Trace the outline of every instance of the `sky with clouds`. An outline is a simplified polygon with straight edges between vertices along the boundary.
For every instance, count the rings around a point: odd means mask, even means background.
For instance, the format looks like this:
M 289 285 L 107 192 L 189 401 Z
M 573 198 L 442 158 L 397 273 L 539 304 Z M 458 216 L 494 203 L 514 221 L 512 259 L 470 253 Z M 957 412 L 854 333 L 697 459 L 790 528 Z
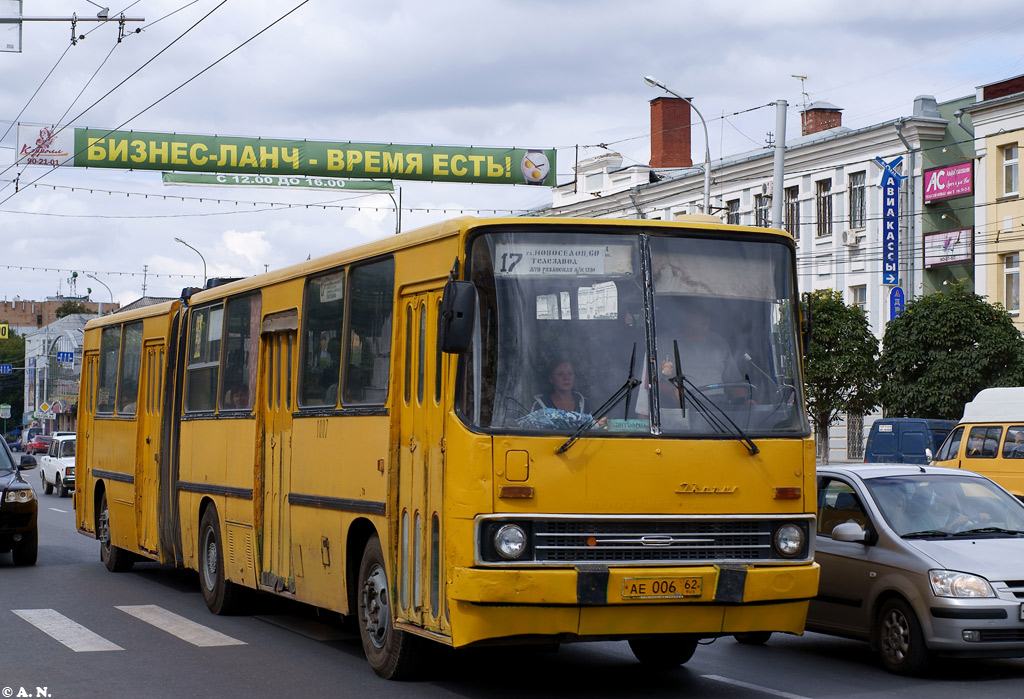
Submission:
M 382 193 L 168 186 L 156 171 L 27 166 L 16 162 L 18 122 L 32 129 L 86 127 L 275 139 L 558 149 L 557 182 L 572 181 L 574 161 L 614 149 L 626 164 L 649 162 L 651 100 L 660 94 L 642 81 L 649 74 L 694 100 L 708 122 L 712 158 L 761 148 L 775 126 L 774 101 L 788 100 L 787 134 L 799 136 L 799 109 L 804 100 L 830 102 L 842 108 L 844 126 L 862 127 L 911 113 L 914 97 L 927 93 L 941 102 L 973 94 L 976 87 L 1024 73 L 1024 6 L 1013 0 L 902 2 L 863 0 L 858 3 L 722 0 L 713 3 L 677 0 L 402 0 L 359 3 L 331 0 L 123 0 L 108 12 L 145 21 L 126 23 L 127 35 L 118 43 L 118 23 L 78 22 L 73 46 L 70 21 L 33 21 L 23 24 L 21 53 L 0 51 L 0 300 L 70 295 L 72 272 L 78 271 L 75 293 L 128 304 L 143 294 L 175 297 L 182 287 L 201 283 L 203 260 L 176 237 L 200 251 L 211 276 L 249 276 L 395 233 L 395 201 L 401 200 L 403 230 L 465 213 L 486 216 L 549 205 L 552 192 L 542 187 L 397 181 L 395 198 Z M 95 17 L 100 8 L 87 0 L 25 0 L 24 17 Z M 694 153 L 702 148 L 700 129 L 694 129 Z M 18 2 L 0 0 L 0 15 Z

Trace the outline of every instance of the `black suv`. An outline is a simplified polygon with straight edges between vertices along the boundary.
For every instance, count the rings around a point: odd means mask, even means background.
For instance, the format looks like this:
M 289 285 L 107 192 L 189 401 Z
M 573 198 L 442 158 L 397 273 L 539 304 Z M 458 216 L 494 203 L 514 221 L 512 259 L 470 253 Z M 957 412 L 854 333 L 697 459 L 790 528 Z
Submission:
M 19 471 L 36 466 L 35 458 L 28 455 L 22 455 L 19 463 L 15 463 L 12 455 L 5 442 L 0 447 L 0 554 L 11 550 L 15 565 L 35 565 L 37 558 L 38 531 L 37 526 L 38 502 L 34 491 Z

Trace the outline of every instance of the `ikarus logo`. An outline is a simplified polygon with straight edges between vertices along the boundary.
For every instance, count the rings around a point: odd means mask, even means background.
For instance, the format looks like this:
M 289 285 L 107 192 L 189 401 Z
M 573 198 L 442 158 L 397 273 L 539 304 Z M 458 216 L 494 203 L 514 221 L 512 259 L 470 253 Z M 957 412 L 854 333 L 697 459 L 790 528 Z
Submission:
M 731 485 L 719 486 L 721 485 L 711 486 L 682 482 L 675 491 L 678 494 L 730 494 L 738 491 L 738 486 Z

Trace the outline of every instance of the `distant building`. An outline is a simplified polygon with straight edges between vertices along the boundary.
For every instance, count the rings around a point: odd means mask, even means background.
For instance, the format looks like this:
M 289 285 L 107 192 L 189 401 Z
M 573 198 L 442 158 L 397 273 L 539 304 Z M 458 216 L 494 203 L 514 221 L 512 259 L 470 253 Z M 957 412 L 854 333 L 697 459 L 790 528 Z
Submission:
M 25 335 L 25 385 L 23 426 L 41 425 L 47 433 L 57 430 L 76 430 L 77 410 L 85 323 L 98 316 L 90 314 L 71 314 Z
M 70 302 L 81 303 L 89 312 L 106 314 L 120 308 L 119 304 L 104 303 L 89 300 L 88 296 L 49 297 L 44 301 L 24 300 L 16 297 L 13 301 L 3 300 L 0 304 L 0 321 L 8 322 L 12 331 L 16 331 L 21 335 L 26 335 L 43 327 L 57 320 L 56 311 L 63 303 Z

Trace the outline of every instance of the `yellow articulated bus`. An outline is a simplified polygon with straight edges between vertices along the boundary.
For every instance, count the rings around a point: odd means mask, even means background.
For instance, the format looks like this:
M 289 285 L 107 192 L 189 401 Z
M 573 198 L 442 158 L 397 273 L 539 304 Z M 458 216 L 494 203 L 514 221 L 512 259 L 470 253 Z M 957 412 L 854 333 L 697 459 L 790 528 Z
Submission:
M 179 300 L 92 320 L 86 327 L 75 504 L 78 529 L 100 541 L 101 560 L 114 572 L 144 558 L 196 570 L 206 603 L 214 613 L 231 613 L 250 589 L 277 594 L 353 618 L 371 667 L 384 678 L 413 673 L 426 640 L 454 646 L 626 639 L 639 661 L 665 667 L 687 662 L 699 640 L 729 635 L 760 643 L 772 632 L 801 633 L 819 575 L 813 559 L 814 453 L 802 395 L 800 323 L 793 240 L 781 231 L 721 225 L 707 218 L 685 221 L 461 218 L 255 277 L 185 290 Z

